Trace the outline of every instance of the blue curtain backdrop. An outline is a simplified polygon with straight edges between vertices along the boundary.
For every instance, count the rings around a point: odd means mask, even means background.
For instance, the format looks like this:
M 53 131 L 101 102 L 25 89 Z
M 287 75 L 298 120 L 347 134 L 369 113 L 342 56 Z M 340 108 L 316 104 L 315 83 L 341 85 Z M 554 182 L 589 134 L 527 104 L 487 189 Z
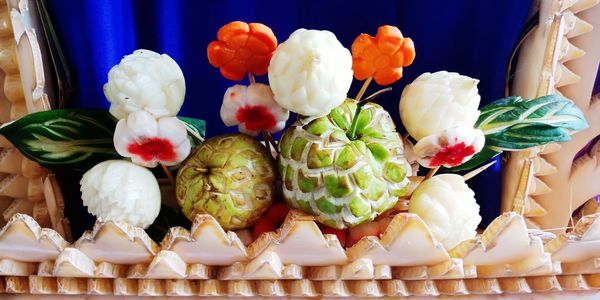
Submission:
M 405 77 L 393 85 L 394 90 L 377 101 L 387 108 L 399 126 L 398 100 L 403 87 L 422 73 L 443 70 L 452 71 L 480 79 L 479 88 L 483 104 L 503 96 L 504 76 L 508 59 L 520 31 L 528 16 L 531 4 L 530 0 L 483 1 L 477 0 L 445 1 L 441 0 L 395 1 L 290 0 L 286 1 L 160 0 L 90 0 L 84 1 L 53 0 L 47 1 L 51 15 L 75 80 L 76 91 L 68 106 L 91 108 L 107 108 L 108 104 L 102 92 L 102 85 L 106 82 L 108 70 L 124 56 L 139 48 L 145 48 L 170 55 L 181 67 L 186 78 L 187 93 L 185 103 L 180 114 L 205 119 L 207 123 L 207 136 L 237 131 L 223 126 L 219 113 L 222 97 L 226 88 L 236 83 L 226 80 L 207 62 L 206 51 L 207 44 L 216 38 L 216 33 L 221 26 L 233 20 L 264 23 L 272 29 L 281 43 L 297 28 L 324 29 L 334 32 L 342 43 L 349 48 L 355 37 L 362 32 L 374 35 L 379 25 L 390 24 L 399 27 L 404 35 L 414 40 L 417 53 L 414 64 L 405 69 Z M 469 182 L 475 191 L 483 213 L 483 226 L 497 216 L 500 205 L 500 167 L 497 165 Z M 355 82 L 349 95 L 354 95 L 360 84 Z M 257 81 L 267 82 L 266 76 Z

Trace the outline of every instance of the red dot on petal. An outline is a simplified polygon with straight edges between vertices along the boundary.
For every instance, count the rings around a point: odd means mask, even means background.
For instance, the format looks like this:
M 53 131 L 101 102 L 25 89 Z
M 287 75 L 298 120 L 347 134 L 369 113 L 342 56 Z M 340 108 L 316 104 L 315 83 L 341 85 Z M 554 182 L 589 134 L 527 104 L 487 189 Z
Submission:
M 459 165 L 463 162 L 465 158 L 472 155 L 476 152 L 474 146 L 468 146 L 463 142 L 450 146 L 442 147 L 440 151 L 432 158 L 430 163 L 431 167 L 437 167 L 443 165 L 449 165 L 453 167 Z
M 250 106 L 251 105 L 242 107 L 238 110 L 236 114 L 236 118 L 239 123 L 244 124 L 246 128 L 250 131 L 268 131 L 272 129 L 277 123 L 275 116 L 265 107 L 260 105 L 256 105 Z
M 161 161 L 175 161 L 177 157 L 172 144 L 169 140 L 161 138 L 155 137 L 150 138 L 145 138 L 141 140 L 141 142 L 129 144 L 127 150 L 132 154 L 139 156 L 142 160 L 146 161 L 150 161 L 154 159 L 157 159 Z

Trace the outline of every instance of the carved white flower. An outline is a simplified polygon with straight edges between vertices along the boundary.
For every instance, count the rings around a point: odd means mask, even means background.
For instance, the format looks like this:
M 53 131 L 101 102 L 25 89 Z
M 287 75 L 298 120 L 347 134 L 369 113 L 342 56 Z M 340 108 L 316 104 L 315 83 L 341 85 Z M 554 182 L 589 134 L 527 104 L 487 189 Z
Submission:
M 112 115 L 119 119 L 124 119 L 131 113 L 141 110 L 145 110 L 151 113 L 156 117 L 173 116 L 177 115 L 183 103 L 185 94 L 185 82 L 183 74 L 180 68 L 172 58 L 165 54 L 161 54 L 148 50 L 137 50 L 132 54 L 125 56 L 118 65 L 113 66 L 108 74 L 108 81 L 104 86 L 104 93 L 111 105 L 109 110 Z
M 477 87 L 479 80 L 458 74 L 445 71 L 422 74 L 404 89 L 400 101 L 400 113 L 402 122 L 410 135 L 418 141 L 423 138 L 433 134 L 437 134 L 446 129 L 461 126 L 468 126 L 473 127 L 479 116 L 478 108 L 480 100 Z
M 159 163 L 166 166 L 178 164 L 188 156 L 191 150 L 191 144 L 188 138 L 186 127 L 175 117 L 166 117 L 155 119 L 149 112 L 143 111 L 138 111 L 131 114 L 125 119 L 120 120 L 117 124 L 114 135 L 113 140 L 115 148 L 121 156 L 131 158 L 133 163 L 148 167 L 154 167 Z
M 284 42 L 278 46 L 270 62 L 268 71 L 269 81 L 276 100 L 281 106 L 289 110 L 305 116 L 322 116 L 328 114 L 331 109 L 339 105 L 345 100 L 353 78 L 352 61 L 350 51 L 342 46 L 333 33 L 325 31 L 298 29 Z
M 101 220 L 126 222 L 131 225 L 146 228 L 153 223 L 160 211 L 161 197 L 159 186 L 155 177 L 148 169 L 124 160 L 108 160 L 98 164 L 84 174 L 80 182 L 83 204 L 87 207 L 89 212 Z
M 425 167 L 432 168 L 443 166 L 449 168 L 458 166 L 467 161 L 474 155 L 481 151 L 485 143 L 485 137 L 482 131 L 472 127 L 461 126 L 447 129 L 437 134 L 433 134 L 419 140 L 414 147 L 414 152 L 417 157 L 418 163 Z
M 274 133 L 283 129 L 289 116 L 289 111 L 280 106 L 273 98 L 273 94 L 269 86 L 264 84 L 257 83 L 247 86 L 239 85 L 235 85 L 227 89 L 224 96 L 220 114 L 225 125 L 230 126 L 238 125 L 239 131 L 254 136 L 258 135 L 261 131 Z
M 464 240 L 475 237 L 477 233 L 476 229 L 481 220 L 479 213 L 479 206 L 476 202 L 474 197 L 475 193 L 471 190 L 460 175 L 452 174 L 442 174 L 433 177 L 422 182 L 413 193 L 410 200 L 409 208 L 409 212 L 417 214 L 427 225 L 436 239 L 443 243 L 446 249 L 450 249 L 454 247 Z

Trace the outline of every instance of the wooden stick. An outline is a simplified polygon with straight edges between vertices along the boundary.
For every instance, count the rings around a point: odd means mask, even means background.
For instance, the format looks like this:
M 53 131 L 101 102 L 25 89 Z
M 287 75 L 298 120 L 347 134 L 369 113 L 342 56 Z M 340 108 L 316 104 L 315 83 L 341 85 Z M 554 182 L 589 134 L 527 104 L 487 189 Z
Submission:
M 167 166 L 161 164 L 162 169 L 168 178 L 169 180 L 172 185 L 175 185 L 175 180 L 173 175 L 170 170 L 169 170 Z
M 571 225 L 574 226 L 576 225 L 574 221 L 573 214 L 573 194 L 572 185 L 570 188 L 569 204 L 570 218 Z
M 186 123 L 178 119 L 177 119 L 180 123 L 184 125 L 188 133 L 190 134 L 194 137 L 201 142 L 204 142 L 205 139 L 200 135 L 195 132 L 189 127 L 186 124 Z
M 466 181 L 476 176 L 487 169 L 491 166 L 496 163 L 496 160 L 492 161 L 487 164 L 469 172 L 466 174 L 462 176 L 464 180 L 465 181 Z
M 440 169 L 440 166 L 437 167 L 433 169 L 430 169 L 430 170 L 427 175 L 426 174 L 425 180 L 429 179 L 434 176 L 436 172 Z
M 249 72 L 248 75 L 249 80 L 250 84 L 255 84 L 255 80 L 254 76 L 252 72 Z
M 280 153 L 279 150 L 278 144 L 275 140 L 272 134 L 268 132 L 267 133 L 267 139 L 273 148 L 274 148 L 275 152 L 279 154 Z
M 267 132 L 263 131 L 262 130 L 263 141 L 264 139 L 265 146 L 269 154 L 272 155 L 271 146 L 270 142 L 268 140 L 267 136 Z
M 563 231 L 561 230 L 572 229 L 576 227 L 574 226 L 567 226 L 563 227 L 550 228 L 540 229 L 544 232 L 555 231 L 559 230 Z
M 363 96 L 367 89 L 373 78 L 374 77 L 368 77 L 364 82 L 355 99 L 356 102 L 360 101 L 360 100 Z
M 516 193 L 513 199 L 513 210 L 521 215 L 524 215 L 526 206 L 527 197 L 529 192 L 529 188 L 532 180 L 533 174 L 533 164 L 532 159 L 526 159 L 519 180 Z

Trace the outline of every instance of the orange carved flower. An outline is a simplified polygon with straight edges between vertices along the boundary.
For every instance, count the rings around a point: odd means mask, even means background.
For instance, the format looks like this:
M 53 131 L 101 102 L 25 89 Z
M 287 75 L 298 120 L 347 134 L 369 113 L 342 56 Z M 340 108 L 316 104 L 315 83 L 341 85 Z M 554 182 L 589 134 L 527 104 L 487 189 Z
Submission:
M 379 85 L 388 85 L 400 79 L 403 75 L 403 67 L 409 66 L 413 61 L 415 57 L 414 42 L 409 38 L 405 38 L 397 27 L 388 25 L 384 25 L 379 28 L 375 37 L 363 33 L 356 38 L 351 47 L 353 60 L 353 69 L 355 78 L 359 80 L 364 80 L 372 76 Z
M 224 77 L 231 80 L 242 80 L 249 72 L 258 75 L 262 75 L 266 73 L 272 55 L 277 46 L 277 40 L 270 28 L 260 23 L 247 23 L 239 21 L 234 21 L 224 26 L 218 31 L 217 40 L 210 43 L 207 49 L 208 58 L 211 65 L 220 69 L 221 72 Z

